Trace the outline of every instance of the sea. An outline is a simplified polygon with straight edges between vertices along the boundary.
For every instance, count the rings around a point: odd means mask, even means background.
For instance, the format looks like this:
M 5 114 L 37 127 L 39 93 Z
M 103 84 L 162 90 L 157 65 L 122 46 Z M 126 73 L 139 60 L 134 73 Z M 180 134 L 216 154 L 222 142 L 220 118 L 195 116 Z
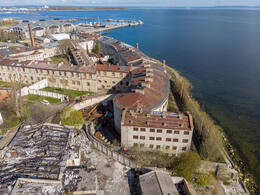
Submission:
M 0 18 L 7 17 L 11 17 L 19 19 L 53 19 L 56 17 L 88 17 L 100 22 L 104 19 L 119 19 L 142 20 L 144 25 L 133 27 L 128 27 L 111 31 L 104 34 L 134 46 L 139 42 L 139 48 L 152 57 L 161 60 L 166 60 L 167 64 L 181 72 L 184 76 L 190 80 L 193 86 L 192 91 L 192 96 L 197 99 L 202 106 L 214 119 L 216 123 L 222 126 L 230 141 L 239 151 L 241 156 L 248 165 L 260 184 L 260 9 L 248 9 L 230 8 L 226 9 L 216 8 L 182 8 L 178 9 L 172 8 L 131 8 L 124 10 L 84 11 L 39 11 L 32 14 L 16 13 L 0 13 Z M 85 23 L 91 21 L 80 19 L 76 23 L 82 22 Z

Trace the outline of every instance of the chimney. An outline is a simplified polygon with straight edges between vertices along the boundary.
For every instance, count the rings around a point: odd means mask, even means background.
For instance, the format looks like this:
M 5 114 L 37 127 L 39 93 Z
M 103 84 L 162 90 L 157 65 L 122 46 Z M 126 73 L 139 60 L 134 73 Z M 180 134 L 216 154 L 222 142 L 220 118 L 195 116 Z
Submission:
M 29 33 L 31 42 L 31 46 L 34 47 L 35 46 L 35 42 L 34 37 L 32 31 L 31 25 L 29 23 L 28 25 Z
M 166 65 L 166 61 L 164 60 L 163 59 L 162 65 L 165 66 Z
M 137 41 L 136 45 L 136 49 L 139 49 L 139 43 Z

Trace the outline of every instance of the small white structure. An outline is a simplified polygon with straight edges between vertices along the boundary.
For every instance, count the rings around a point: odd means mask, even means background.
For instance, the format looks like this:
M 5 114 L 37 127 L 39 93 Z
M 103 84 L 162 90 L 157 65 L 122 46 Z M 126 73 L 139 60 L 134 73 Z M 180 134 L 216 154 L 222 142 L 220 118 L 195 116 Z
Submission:
M 54 41 L 58 41 L 66 39 L 70 39 L 70 35 L 65 33 L 60 33 L 62 34 L 55 34 L 51 35 L 51 37 Z
M 3 119 L 0 111 L 0 125 L 4 124 L 3 123 Z

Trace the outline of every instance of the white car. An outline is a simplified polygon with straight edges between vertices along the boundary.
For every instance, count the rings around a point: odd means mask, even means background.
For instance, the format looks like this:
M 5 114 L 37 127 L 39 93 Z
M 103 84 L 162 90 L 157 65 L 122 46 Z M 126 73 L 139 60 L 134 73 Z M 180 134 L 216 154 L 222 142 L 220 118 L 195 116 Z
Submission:
M 47 105 L 51 104 L 46 100 L 42 100 L 41 103 Z

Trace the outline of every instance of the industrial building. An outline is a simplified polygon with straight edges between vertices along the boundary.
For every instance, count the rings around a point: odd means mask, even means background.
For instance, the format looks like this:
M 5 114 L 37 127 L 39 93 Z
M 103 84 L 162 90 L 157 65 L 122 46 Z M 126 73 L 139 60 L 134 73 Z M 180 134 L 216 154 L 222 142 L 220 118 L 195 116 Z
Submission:
M 56 20 L 48 21 L 43 21 L 39 20 L 41 21 L 23 21 L 20 23 L 10 28 L 9 30 L 21 35 L 29 39 L 30 37 L 29 29 L 28 28 L 28 24 L 31 26 L 33 35 L 39 37 L 46 36 L 51 34 L 62 33 L 70 33 L 74 31 L 75 27 L 73 24 L 65 21 Z

